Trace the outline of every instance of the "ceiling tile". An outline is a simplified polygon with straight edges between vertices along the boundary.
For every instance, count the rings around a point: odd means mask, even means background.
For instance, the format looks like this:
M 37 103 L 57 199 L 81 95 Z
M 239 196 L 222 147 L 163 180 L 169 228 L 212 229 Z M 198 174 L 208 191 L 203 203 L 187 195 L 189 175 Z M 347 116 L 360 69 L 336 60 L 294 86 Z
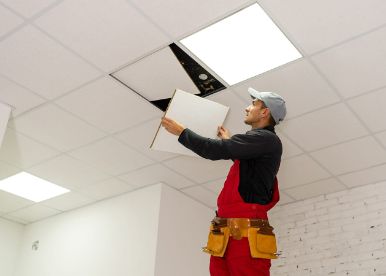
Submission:
M 307 53 L 312 53 L 353 37 L 385 23 L 386 3 L 381 0 L 366 1 L 356 0 L 342 0 L 338 1 L 332 0 L 319 1 L 297 0 L 290 1 L 270 0 L 259 0 L 263 7 L 267 8 L 273 17 L 291 36 Z
M 4 162 L 0 161 L 0 180 L 1 180 L 8 177 L 13 175 L 21 171 L 22 170 L 18 168 L 10 165 Z
M 10 81 L 0 76 L 0 87 L 1 93 L 0 98 L 0 102 L 6 103 L 14 108 L 12 111 L 12 117 L 14 117 L 25 111 L 26 111 L 38 105 L 43 103 L 45 100 L 33 93 Z
M 160 164 L 154 164 L 156 165 L 149 166 L 127 174 L 121 175 L 119 178 L 137 187 L 141 187 L 161 182 L 169 185 L 175 188 L 179 189 L 185 187 L 194 185 L 195 183 L 178 174 L 170 169 Z
M 115 76 L 150 101 L 168 98 L 172 97 L 174 92 L 177 88 L 190 93 L 197 94 L 200 92 L 193 82 L 169 47 L 160 50 L 114 73 Z
M 379 133 L 376 135 L 379 140 L 381 141 L 385 148 L 386 148 L 386 131 L 384 132 Z
M 43 201 L 39 204 L 48 207 L 53 208 L 57 210 L 65 211 L 77 208 L 92 203 L 94 200 L 91 199 L 74 192 L 68 192 L 68 193 Z
M 161 117 L 163 113 L 158 109 L 131 90 L 110 77 L 104 77 L 65 96 L 56 101 L 58 105 L 82 118 L 101 129 L 110 133 L 113 133 L 156 117 Z
M 153 161 L 141 154 L 118 141 L 111 138 L 106 138 L 71 152 L 70 155 L 83 161 L 86 162 L 102 171 L 114 176 L 128 172 L 153 163 Z
M 14 129 L 23 133 L 35 139 L 62 151 L 66 151 L 87 144 L 106 135 L 102 132 L 70 114 L 64 111 L 52 104 L 46 104 L 20 116 L 14 119 L 11 125 Z
M 202 0 L 190 1 L 168 0 L 162 1 L 150 1 L 132 0 L 132 2 L 140 8 L 149 17 L 173 37 L 178 37 L 182 35 L 188 34 L 195 30 L 215 21 L 237 10 L 240 6 L 253 1 L 243 0 L 224 0 L 220 2 L 214 1 L 206 1 Z
M 20 218 L 15 217 L 10 215 L 3 215 L 2 217 L 9 220 L 13 222 L 20 223 L 25 225 L 29 223 L 29 222 Z
M 217 195 L 211 191 L 203 188 L 200 186 L 195 186 L 187 188 L 186 188 L 180 191 L 193 198 L 207 206 L 211 208 L 215 209 L 217 205 Z
M 30 206 L 9 214 L 10 216 L 15 217 L 21 219 L 25 221 L 32 222 L 40 220 L 57 214 L 62 213 L 58 210 L 56 210 L 39 204 L 35 204 L 35 205 Z
M 101 172 L 97 169 L 89 166 L 80 161 L 66 155 L 61 155 L 54 158 L 27 169 L 26 171 L 36 176 L 40 177 L 53 183 L 70 189 L 80 189 L 80 188 L 94 183 L 105 179 L 110 178 L 110 176 Z
M 344 97 L 348 97 L 357 95 L 386 85 L 385 73 L 386 61 L 385 57 L 386 55 L 386 27 L 373 32 L 314 56 L 312 59 L 325 75 Z
M 142 123 L 135 127 L 128 129 L 128 130 L 114 136 L 117 138 L 117 139 L 136 149 L 147 156 L 158 161 L 169 159 L 177 155 L 171 153 L 150 149 L 150 145 L 151 145 L 160 124 L 160 118 L 157 119 L 148 121 L 149 122 Z
M 125 182 L 115 178 L 110 178 L 103 181 L 84 187 L 80 189 L 79 190 L 80 193 L 96 200 L 99 200 L 108 198 L 122 194 L 126 193 L 135 189 L 135 186 L 127 184 Z
M 347 189 L 346 188 L 346 187 L 338 182 L 336 179 L 332 178 L 324 180 L 304 185 L 288 189 L 284 191 L 289 194 L 289 195 L 297 200 L 299 200 L 313 197 L 325 194 L 327 194 L 343 190 Z
M 28 200 L 23 198 L 4 191 L 0 191 L 0 212 L 7 213 L 20 209 L 27 206 L 35 204 L 35 202 Z
M 64 1 L 37 20 L 35 23 L 65 44 L 106 71 L 110 71 L 141 56 L 154 49 L 169 42 L 169 38 L 165 35 L 137 11 L 130 6 L 126 0 L 112 0 L 107 2 L 102 0 L 68 0 Z
M 227 115 L 226 119 L 224 123 L 224 127 L 228 128 L 233 136 L 233 134 L 236 134 L 244 133 L 251 129 L 251 127 L 245 124 L 244 121 L 246 113 L 245 109 L 248 105 L 240 99 L 237 95 L 235 95 L 233 91 L 229 89 L 227 89 L 218 92 L 207 97 L 207 98 L 211 100 L 222 104 L 231 107 Z
M 329 173 L 326 171 L 312 159 L 306 155 L 299 156 L 284 160 L 281 165 L 279 170 L 278 177 L 279 184 L 282 189 L 286 189 L 292 187 L 297 186 L 329 177 Z
M 259 91 L 270 91 L 278 93 L 285 99 L 288 113 L 286 118 L 290 118 L 339 101 L 338 97 L 315 69 L 310 65 L 308 61 L 304 59 L 300 59 L 300 60 L 286 65 L 258 76 L 249 80 L 234 88 L 235 92 L 239 94 L 248 103 L 252 102 L 247 89 L 248 87 L 252 87 Z
M 281 205 L 287 204 L 295 201 L 294 200 L 294 199 L 289 196 L 284 192 L 286 191 L 280 191 L 280 199 L 278 203 L 277 202 L 278 206 Z
M 339 178 L 346 186 L 351 187 L 360 186 L 382 181 L 386 180 L 386 165 L 384 164 L 380 166 L 377 166 L 367 169 L 339 176 Z
M 15 166 L 23 168 L 29 167 L 42 161 L 51 158 L 60 153 L 51 148 L 37 142 L 13 130 L 8 128 L 5 134 L 3 144 L 0 150 L 0 159 Z
M 0 6 L 0 16 L 1 20 L 0 31 L 0 37 L 4 35 L 23 22 L 23 18 L 22 20 L 21 18 L 2 6 Z
M 226 176 L 231 165 L 231 161 L 223 160 L 213 161 L 201 158 L 192 157 L 184 156 L 179 156 L 179 157 L 162 162 L 167 166 L 197 183 L 202 183 L 222 177 Z
M 18 31 L 0 43 L 0 59 L 2 62 L 0 69 L 0 73 L 39 94 L 46 98 L 52 99 L 100 75 L 98 71 L 52 40 L 44 34 L 33 27 L 27 26 Z
M 317 151 L 312 153 L 312 156 L 316 159 L 335 175 L 351 172 L 369 167 L 386 162 L 386 151 L 371 137 L 367 136 L 359 139 L 341 144 Z
M 57 1 L 58 0 L 29 0 L 27 1 L 23 0 L 1 0 L 1 3 L 2 2 L 12 9 L 26 17 L 30 17 L 37 13 L 43 9 Z
M 201 186 L 212 191 L 217 195 L 219 195 L 224 185 L 226 178 L 222 178 L 202 184 Z
M 372 131 L 376 132 L 382 130 L 386 130 L 386 120 L 383 118 L 386 118 L 386 109 L 384 108 L 384 104 L 386 101 L 386 89 L 381 89 L 381 90 L 352 99 L 348 103 Z
M 282 159 L 290 158 L 291 157 L 303 153 L 303 151 L 297 146 L 293 143 L 286 137 L 284 136 L 282 132 L 278 130 L 279 126 L 282 126 L 280 125 L 279 125 L 276 130 L 276 132 L 280 139 L 282 143 L 283 150 Z M 287 123 L 283 123 L 284 125 Z
M 281 130 L 289 136 L 293 140 L 303 148 L 309 151 L 318 149 L 327 146 L 362 136 L 367 135 L 368 133 L 362 124 L 348 108 L 343 104 L 338 104 L 289 120 L 287 120 L 282 126 Z

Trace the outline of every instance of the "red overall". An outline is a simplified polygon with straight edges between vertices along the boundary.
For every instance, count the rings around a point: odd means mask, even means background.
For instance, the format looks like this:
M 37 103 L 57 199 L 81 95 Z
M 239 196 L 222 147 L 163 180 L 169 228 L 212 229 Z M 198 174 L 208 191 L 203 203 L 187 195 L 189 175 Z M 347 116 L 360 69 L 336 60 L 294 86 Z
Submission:
M 267 259 L 251 258 L 248 239 L 245 237 L 240 240 L 230 238 L 228 244 L 224 257 L 217 257 L 211 256 L 210 263 L 210 270 L 211 276 L 269 276 L 270 272 L 271 260 Z M 218 216 L 225 218 L 256 218 L 267 219 L 267 211 L 271 209 L 279 200 L 278 184 L 277 179 L 275 179 L 273 196 L 272 200 L 269 204 L 265 205 L 244 202 L 238 191 L 239 181 L 239 160 L 235 160 L 229 172 L 223 188 L 217 200 L 218 210 Z

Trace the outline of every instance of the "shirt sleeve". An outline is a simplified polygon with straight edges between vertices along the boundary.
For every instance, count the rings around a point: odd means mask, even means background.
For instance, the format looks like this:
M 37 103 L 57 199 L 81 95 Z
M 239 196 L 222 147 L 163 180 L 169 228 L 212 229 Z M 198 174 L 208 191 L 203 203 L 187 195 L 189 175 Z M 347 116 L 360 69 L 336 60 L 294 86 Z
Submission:
M 185 129 L 181 134 L 178 139 L 180 143 L 200 156 L 204 158 L 213 160 L 226 159 L 249 159 L 258 157 L 266 153 L 274 151 L 274 148 L 276 144 L 273 135 L 268 134 L 266 130 L 256 131 L 252 134 L 240 134 L 234 135 L 229 139 L 212 139 L 201 136 L 189 129 Z

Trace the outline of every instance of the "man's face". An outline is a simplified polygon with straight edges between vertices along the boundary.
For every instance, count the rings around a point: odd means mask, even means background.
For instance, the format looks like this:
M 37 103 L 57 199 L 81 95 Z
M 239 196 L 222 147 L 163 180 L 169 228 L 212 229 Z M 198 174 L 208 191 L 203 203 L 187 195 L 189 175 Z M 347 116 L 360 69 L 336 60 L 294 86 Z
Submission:
M 265 108 L 262 101 L 260 100 L 253 100 L 251 105 L 250 105 L 245 109 L 246 113 L 246 115 L 244 121 L 245 124 L 252 125 L 252 126 L 257 123 L 263 118 L 265 117 L 266 109 L 268 108 Z

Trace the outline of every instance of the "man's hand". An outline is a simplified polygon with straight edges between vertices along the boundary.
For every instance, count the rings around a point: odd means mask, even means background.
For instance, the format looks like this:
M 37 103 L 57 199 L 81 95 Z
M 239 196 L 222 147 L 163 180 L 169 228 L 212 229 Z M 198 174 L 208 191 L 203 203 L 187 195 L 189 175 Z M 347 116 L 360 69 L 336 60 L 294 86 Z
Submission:
M 222 139 L 229 139 L 231 135 L 230 134 L 229 130 L 223 127 L 224 126 L 219 126 L 218 129 L 217 136 Z
M 169 118 L 163 117 L 161 121 L 161 125 L 169 132 L 172 134 L 179 136 L 183 131 L 185 128 L 184 126 L 177 122 Z

